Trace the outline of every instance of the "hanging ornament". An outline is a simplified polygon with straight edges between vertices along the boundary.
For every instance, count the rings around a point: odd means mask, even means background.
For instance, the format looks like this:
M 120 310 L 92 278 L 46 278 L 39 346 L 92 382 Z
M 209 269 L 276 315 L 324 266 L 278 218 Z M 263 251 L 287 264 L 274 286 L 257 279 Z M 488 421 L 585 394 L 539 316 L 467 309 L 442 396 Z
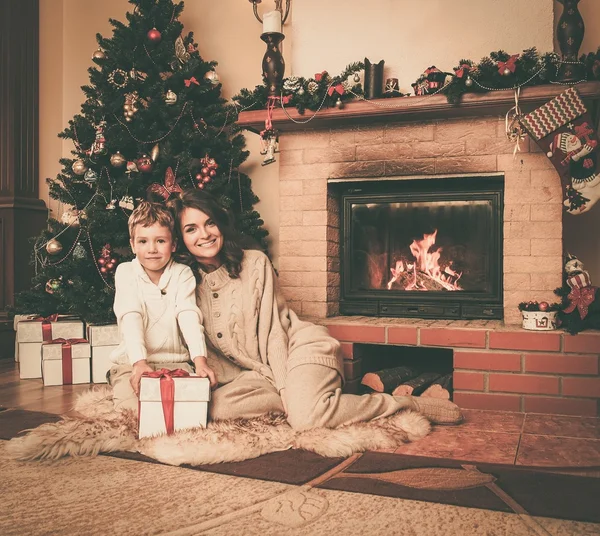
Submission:
M 105 244 L 102 249 L 100 255 L 97 259 L 97 264 L 98 262 L 100 272 L 104 275 L 112 275 L 114 272 L 118 263 L 118 262 L 112 255 L 112 249 L 110 244 Z
M 120 208 L 127 210 L 133 210 L 134 208 L 134 204 L 133 197 L 128 195 L 126 195 L 121 198 L 118 204 Z
M 341 98 L 338 97 L 336 101 L 335 105 L 338 109 L 342 109 L 343 107 L 344 106 L 342 101 Z
M 128 74 L 124 70 L 120 69 L 114 69 L 108 76 L 108 80 L 110 84 L 117 88 L 122 89 L 127 85 L 128 81 Z
M 91 185 L 95 184 L 96 183 L 98 179 L 98 175 L 95 170 L 94 170 L 90 168 L 85 172 L 84 176 L 84 180 Z
M 467 77 L 465 80 L 465 86 L 467 87 L 471 87 L 473 84 L 473 79 L 471 77 Z
M 190 53 L 186 48 L 184 44 L 183 40 L 180 35 L 175 41 L 175 54 L 177 58 L 181 64 L 185 64 L 191 58 Z
M 106 210 L 110 210 L 108 211 L 115 210 L 117 207 L 117 201 L 116 199 L 112 199 L 106 206 Z
M 505 68 L 502 72 L 502 75 L 505 76 L 509 76 L 511 74 L 511 70 L 509 68 Z
M 102 60 L 106 59 L 106 55 L 104 51 L 100 48 L 98 48 L 93 54 L 91 59 Z
M 275 153 L 279 152 L 278 143 L 278 137 L 276 131 L 272 128 L 264 130 L 260 133 L 260 139 L 261 147 L 260 154 L 265 156 L 261 165 L 264 166 L 269 164 L 275 162 Z
M 115 154 L 111 155 L 110 160 L 111 165 L 116 168 L 119 168 L 126 164 L 126 160 L 124 156 L 118 151 Z
M 74 207 L 67 210 L 62 213 L 61 218 L 61 222 L 67 225 L 71 226 L 75 226 L 79 225 L 79 211 Z
M 59 241 L 55 239 L 50 239 L 46 244 L 45 248 L 48 254 L 51 255 L 56 255 L 60 253 L 63 249 L 62 245 Z
M 88 169 L 85 163 L 82 159 L 77 159 L 72 165 L 72 171 L 77 175 L 83 175 L 87 170 Z
M 214 159 L 207 154 L 204 158 L 200 159 L 201 168 L 199 173 L 197 173 L 195 177 L 198 183 L 198 187 L 201 184 L 205 184 L 211 181 L 217 174 L 218 165 Z
M 154 164 L 151 158 L 147 155 L 144 155 L 136 161 L 137 169 L 143 173 L 149 173 L 151 172 L 153 168 L 153 164 Z
M 211 71 L 206 72 L 204 76 L 205 80 L 207 80 L 213 85 L 218 85 L 220 82 L 219 75 L 213 70 L 209 70 Z
M 158 159 L 160 151 L 159 146 L 159 145 L 157 142 L 152 148 L 150 156 L 153 162 L 157 162 L 155 161 Z
M 181 186 L 176 182 L 176 178 L 174 173 L 171 167 L 168 167 L 166 171 L 164 184 L 154 183 L 149 186 L 147 191 L 153 193 L 160 195 L 165 201 L 169 198 L 171 194 L 183 192 Z
M 46 283 L 45 287 L 45 291 L 50 294 L 52 294 L 60 289 L 62 285 L 62 282 L 60 278 L 58 279 L 51 279 Z
M 156 29 L 157 28 L 152 28 L 147 34 L 148 41 L 153 44 L 159 44 L 162 38 L 161 32 Z
M 137 167 L 136 162 L 130 161 L 128 161 L 127 163 L 126 170 L 127 168 L 127 173 L 130 174 L 134 172 L 139 172 L 139 170 Z
M 133 67 L 129 72 L 129 77 L 134 81 L 138 80 L 142 82 L 146 80 L 147 76 L 148 76 L 147 73 L 137 70 Z
M 136 91 L 125 94 L 125 102 L 123 107 L 124 111 L 125 121 L 130 122 L 134 116 L 139 110 L 138 103 L 139 99 L 139 95 Z
M 95 139 L 90 148 L 86 153 L 89 155 L 96 154 L 105 154 L 106 150 L 105 146 L 106 140 L 104 135 L 104 131 L 106 127 L 106 121 L 102 120 L 95 127 Z
M 178 98 L 176 93 L 169 89 L 166 93 L 165 96 L 165 101 L 167 105 L 172 105 L 176 104 Z
M 520 54 L 516 54 L 511 56 L 504 62 L 502 61 L 498 61 L 498 72 L 503 76 L 509 76 L 510 74 L 515 72 L 516 68 L 516 62 Z
M 355 73 L 353 79 L 355 83 L 359 83 L 361 80 L 360 75 L 357 73 Z
M 87 255 L 87 254 L 85 249 L 81 243 L 77 243 L 73 251 L 73 257 L 78 260 L 86 259 Z

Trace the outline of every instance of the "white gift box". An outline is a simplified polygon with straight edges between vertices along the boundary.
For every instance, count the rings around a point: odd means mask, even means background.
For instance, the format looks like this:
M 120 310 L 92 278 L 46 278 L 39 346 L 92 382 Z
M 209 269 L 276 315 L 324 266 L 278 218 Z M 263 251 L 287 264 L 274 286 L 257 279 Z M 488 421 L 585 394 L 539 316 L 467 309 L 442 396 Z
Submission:
M 20 320 L 16 327 L 16 354 L 15 359 L 19 362 L 20 374 L 20 379 L 37 378 L 42 378 L 42 354 L 43 330 L 41 321 L 34 321 Z M 51 340 L 59 338 L 70 339 L 74 339 L 83 338 L 84 332 L 84 326 L 82 321 L 78 320 L 62 320 L 55 322 L 50 322 Z
M 63 345 L 60 343 L 48 343 L 42 345 L 42 365 L 43 373 L 42 375 L 45 386 L 60 385 L 64 385 L 63 370 Z M 72 384 L 81 384 L 90 382 L 90 366 L 91 348 L 89 342 L 71 344 Z
M 192 428 L 207 427 L 208 403 L 210 399 L 210 383 L 208 379 L 195 376 L 173 378 L 174 386 L 173 421 L 173 430 L 177 431 Z M 160 386 L 161 378 L 141 377 L 139 417 L 139 438 L 162 435 L 167 433 Z
M 118 327 L 116 324 L 104 325 L 97 325 L 87 324 L 87 338 L 91 345 L 92 373 L 92 383 L 107 383 L 106 374 L 113 363 L 110 358 L 111 352 L 117 348 L 120 341 Z

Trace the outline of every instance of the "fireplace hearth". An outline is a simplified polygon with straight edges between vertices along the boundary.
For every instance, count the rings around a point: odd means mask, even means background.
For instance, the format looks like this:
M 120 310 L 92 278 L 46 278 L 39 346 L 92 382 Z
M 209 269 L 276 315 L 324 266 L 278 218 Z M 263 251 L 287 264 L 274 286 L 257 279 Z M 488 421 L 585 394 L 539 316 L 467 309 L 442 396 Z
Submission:
M 345 314 L 451 319 L 501 319 L 503 315 L 502 289 L 503 261 L 502 247 L 503 241 L 502 224 L 504 179 L 502 175 L 472 177 L 404 178 L 381 181 L 357 180 L 335 183 L 340 202 L 341 228 L 341 282 L 340 313 Z

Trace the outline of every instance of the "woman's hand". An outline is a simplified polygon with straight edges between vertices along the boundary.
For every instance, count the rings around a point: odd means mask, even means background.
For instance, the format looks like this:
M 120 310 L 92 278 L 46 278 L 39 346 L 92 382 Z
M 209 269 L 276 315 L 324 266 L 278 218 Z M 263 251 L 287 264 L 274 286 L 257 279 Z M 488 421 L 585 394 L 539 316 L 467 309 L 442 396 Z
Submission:
M 135 394 L 139 398 L 140 389 L 141 377 L 145 372 L 153 372 L 153 369 L 149 365 L 146 360 L 141 360 L 134 363 L 133 367 L 133 371 L 131 376 L 129 380 Z
M 209 379 L 211 388 L 215 388 L 217 385 L 217 380 L 215 372 L 208 366 L 207 360 L 205 356 L 198 356 L 193 359 L 196 374 L 201 377 L 205 377 Z

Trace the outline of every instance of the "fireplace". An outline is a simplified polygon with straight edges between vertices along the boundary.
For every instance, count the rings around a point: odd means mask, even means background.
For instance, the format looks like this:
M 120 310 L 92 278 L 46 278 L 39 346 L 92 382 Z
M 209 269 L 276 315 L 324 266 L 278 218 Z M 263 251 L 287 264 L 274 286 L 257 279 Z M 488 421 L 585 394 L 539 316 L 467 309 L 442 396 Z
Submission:
M 503 317 L 502 290 L 502 245 L 503 175 L 415 179 L 339 182 L 337 186 L 339 190 L 341 225 L 340 249 L 341 281 L 340 310 L 343 314 L 451 319 L 499 319 Z

